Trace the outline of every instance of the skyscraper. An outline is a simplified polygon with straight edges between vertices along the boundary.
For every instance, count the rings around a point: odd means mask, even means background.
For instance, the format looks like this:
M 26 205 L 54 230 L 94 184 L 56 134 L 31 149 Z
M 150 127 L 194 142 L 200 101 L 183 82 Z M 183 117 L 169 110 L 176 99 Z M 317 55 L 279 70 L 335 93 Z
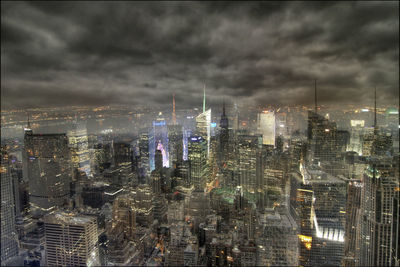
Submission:
M 189 179 L 189 185 L 193 185 L 196 191 L 203 191 L 205 188 L 209 170 L 208 166 L 207 157 L 207 144 L 205 139 L 201 136 L 191 136 L 188 141 L 188 150 L 189 172 L 190 172 Z
M 13 257 L 18 255 L 18 235 L 15 228 L 15 216 L 14 209 L 15 203 L 13 194 L 12 183 L 12 177 L 11 170 L 9 162 L 8 154 L 2 149 L 1 154 L 1 165 L 0 169 L 1 177 L 1 261 L 4 262 L 9 259 Z
M 51 266 L 95 266 L 100 265 L 99 258 L 99 254 L 97 244 L 98 240 L 97 221 L 95 217 L 63 212 L 52 212 L 44 217 L 45 237 L 46 265 Z
M 399 185 L 398 174 L 394 173 L 395 168 L 393 166 L 394 163 L 390 158 L 379 157 L 375 158 L 371 158 L 363 177 L 363 184 L 361 192 L 361 213 L 362 217 L 361 230 L 361 266 L 387 266 L 391 265 L 391 261 L 395 256 L 396 251 L 393 247 L 393 238 L 398 237 L 398 233 L 392 231 L 399 231 L 393 228 L 394 220 L 394 216 L 397 211 L 393 209 L 396 207 L 394 200 L 398 191 Z
M 229 124 L 228 117 L 226 116 L 225 109 L 225 101 L 223 104 L 223 112 L 221 116 L 220 123 L 220 139 L 219 137 L 220 144 L 220 148 L 219 152 L 220 156 L 220 161 L 224 163 L 229 152 L 229 128 L 228 130 Z
M 258 114 L 257 119 L 257 123 L 258 133 L 262 134 L 263 142 L 264 145 L 275 145 L 275 115 L 273 111 L 262 111 L 264 112 Z
M 87 132 L 86 123 L 82 122 L 78 122 L 76 118 L 73 126 L 74 128 L 67 133 L 69 143 L 72 167 L 81 171 L 85 172 L 88 177 L 91 173 L 90 166 L 90 161 L 88 145 L 88 137 Z
M 207 158 L 209 157 L 210 149 L 211 128 L 211 109 L 206 110 L 206 100 L 205 89 L 204 87 L 203 102 L 203 112 L 196 117 L 196 131 L 207 143 Z
M 165 119 L 163 117 L 161 111 L 154 122 L 153 120 L 153 126 L 151 129 L 149 139 L 149 144 L 150 166 L 150 171 L 154 170 L 155 166 L 155 150 L 161 150 L 163 157 L 163 167 L 169 167 L 169 153 L 168 148 L 169 150 L 168 139 L 168 131 Z
M 261 185 L 260 181 L 262 176 L 260 166 L 261 154 L 262 139 L 261 135 L 238 135 L 238 153 L 237 157 L 238 161 L 238 177 L 239 175 L 238 183 L 244 190 L 254 194 L 254 193 L 258 192 L 259 186 Z
M 69 162 L 69 158 L 68 137 L 64 134 L 34 134 L 30 132 L 26 132 L 24 140 L 25 148 L 25 152 L 27 163 L 27 176 L 29 180 L 30 196 L 31 208 L 46 211 L 58 206 L 68 203 L 68 199 L 70 191 L 70 184 L 71 176 Z

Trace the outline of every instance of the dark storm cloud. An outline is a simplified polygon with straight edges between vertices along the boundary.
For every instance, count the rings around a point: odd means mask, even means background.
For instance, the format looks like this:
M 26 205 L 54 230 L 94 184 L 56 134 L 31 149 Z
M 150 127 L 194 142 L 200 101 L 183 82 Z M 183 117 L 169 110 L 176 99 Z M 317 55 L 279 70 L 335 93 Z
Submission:
M 181 107 L 201 106 L 203 84 L 206 83 L 210 104 L 230 98 L 241 103 L 261 105 L 278 104 L 310 104 L 313 100 L 314 79 L 318 80 L 320 104 L 371 104 L 374 86 L 378 86 L 379 102 L 385 105 L 398 105 L 399 12 L 397 2 L 259 2 L 246 3 L 242 2 L 125 2 L 1 2 L 1 15 L 1 99 L 2 108 L 62 105 L 144 104 L 162 106 L 169 105 L 172 93 L 177 95 L 177 105 Z

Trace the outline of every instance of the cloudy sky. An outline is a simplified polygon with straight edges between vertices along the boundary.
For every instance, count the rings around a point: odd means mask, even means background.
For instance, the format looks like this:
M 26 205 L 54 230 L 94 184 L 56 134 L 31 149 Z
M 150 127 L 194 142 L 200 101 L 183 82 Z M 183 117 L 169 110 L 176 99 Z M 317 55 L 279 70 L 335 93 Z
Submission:
M 309 2 L 259 3 L 149 2 L 108 2 L 102 3 L 86 2 L 31 3 L 1 1 L 1 109 L 66 105 L 143 104 L 163 106 L 170 105 L 171 94 L 175 92 L 177 103 L 180 107 L 201 106 L 202 88 L 206 84 L 208 98 L 212 104 L 220 103 L 224 99 L 255 105 L 284 104 L 312 104 L 314 79 L 318 80 L 319 102 L 326 105 L 341 104 L 371 105 L 373 101 L 373 87 L 377 87 L 380 105 L 399 105 L 399 2 L 335 2 L 323 3 Z

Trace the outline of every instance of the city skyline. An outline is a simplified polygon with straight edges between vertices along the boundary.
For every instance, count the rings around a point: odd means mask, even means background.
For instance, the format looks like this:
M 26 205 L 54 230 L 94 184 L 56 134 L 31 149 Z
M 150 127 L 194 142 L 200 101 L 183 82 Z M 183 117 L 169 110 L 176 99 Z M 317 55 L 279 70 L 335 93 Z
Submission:
M 248 105 L 312 105 L 315 78 L 318 85 L 318 103 L 322 105 L 354 104 L 359 105 L 373 103 L 373 88 L 377 87 L 379 106 L 398 106 L 398 2 L 302 2 L 222 3 L 176 2 L 148 3 L 138 2 L 96 3 L 2 2 L 2 60 L 1 109 L 80 105 L 98 106 L 112 104 L 140 105 L 144 103 L 162 108 L 169 106 L 172 93 L 182 109 L 199 105 L 204 84 L 207 88 L 209 105 L 219 105 L 223 99 Z

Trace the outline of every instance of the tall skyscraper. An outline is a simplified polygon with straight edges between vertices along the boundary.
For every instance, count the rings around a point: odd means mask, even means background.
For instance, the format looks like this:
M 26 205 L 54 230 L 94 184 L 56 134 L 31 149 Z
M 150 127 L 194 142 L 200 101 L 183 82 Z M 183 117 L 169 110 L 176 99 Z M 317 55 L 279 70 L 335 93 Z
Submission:
M 219 141 L 220 141 L 219 145 L 220 149 L 219 152 L 220 156 L 220 160 L 221 162 L 225 162 L 227 158 L 229 151 L 229 128 L 228 130 L 229 124 L 228 117 L 226 116 L 225 105 L 225 101 L 223 104 L 223 112 L 221 116 L 220 123 L 220 131 L 219 136 L 220 134 Z
M 310 111 L 308 113 L 308 139 L 310 147 L 309 152 L 310 159 L 314 162 L 318 162 L 326 160 L 333 160 L 336 158 L 337 146 L 337 128 L 336 123 L 332 122 L 320 115 L 314 112 Z
M 169 167 L 174 166 L 174 164 L 178 164 L 178 165 L 182 164 L 183 158 L 183 134 L 182 127 L 183 126 L 175 124 L 177 125 L 169 125 L 168 128 L 169 150 L 169 159 L 170 163 Z
M 258 133 L 262 134 L 263 142 L 264 145 L 271 145 L 275 146 L 275 115 L 273 111 L 262 111 L 264 112 L 258 114 L 257 119 L 257 123 Z
M 99 253 L 97 245 L 98 240 L 97 223 L 97 219 L 94 217 L 70 213 L 56 211 L 44 216 L 45 236 L 46 265 L 51 266 L 96 266 L 100 265 L 99 258 Z
M 262 139 L 261 135 L 238 135 L 238 152 L 237 156 L 238 162 L 238 185 L 242 186 L 244 190 L 254 194 L 259 191 L 258 190 L 261 183 L 261 179 L 262 175 L 261 170 L 261 153 Z
M 188 150 L 189 172 L 190 172 L 189 179 L 189 185 L 193 185 L 196 191 L 204 191 L 205 188 L 209 170 L 208 166 L 207 157 L 207 143 L 205 139 L 201 136 L 191 136 L 188 141 Z
M 149 139 L 149 144 L 150 166 L 150 171 L 154 170 L 155 166 L 154 155 L 155 157 L 155 150 L 158 149 L 162 151 L 163 159 L 163 167 L 169 167 L 169 158 L 168 131 L 165 119 L 163 117 L 161 111 L 157 118 L 153 123 L 150 134 Z
M 18 235 L 16 231 L 15 224 L 15 217 L 14 208 L 15 204 L 12 185 L 12 175 L 8 155 L 2 148 L 1 155 L 1 165 L 0 169 L 1 177 L 1 261 L 4 262 L 8 260 L 13 257 L 18 255 Z
M 69 144 L 71 159 L 71 164 L 74 169 L 85 172 L 88 177 L 91 173 L 90 166 L 90 161 L 88 143 L 88 137 L 87 132 L 86 123 L 80 121 L 79 123 L 75 118 L 73 129 L 67 132 Z
M 207 158 L 209 157 L 210 149 L 211 128 L 211 109 L 206 110 L 206 100 L 205 89 L 204 87 L 203 102 L 203 112 L 196 117 L 196 131 L 207 143 Z
M 25 158 L 27 161 L 27 176 L 29 180 L 29 184 L 31 208 L 43 211 L 48 211 L 57 206 L 61 206 L 69 201 L 70 185 L 71 178 L 69 157 L 68 138 L 65 134 L 35 134 L 26 131 L 24 140 L 25 150 Z
M 393 209 L 396 207 L 394 199 L 398 193 L 399 183 L 399 176 L 394 171 L 393 163 L 398 165 L 391 158 L 379 157 L 369 159 L 369 164 L 363 176 L 363 184 L 361 194 L 361 213 L 362 217 L 361 230 L 361 266 L 387 266 L 391 265 L 391 261 L 395 257 L 396 249 L 393 249 L 393 238 L 398 238 L 398 229 L 393 229 L 394 217 L 398 211 Z
M 135 212 L 136 214 L 135 205 L 135 201 L 131 195 L 122 195 L 117 197 L 114 201 L 113 205 L 112 218 L 112 228 L 118 228 L 124 233 L 126 238 L 132 241 L 135 237 L 136 219 Z

